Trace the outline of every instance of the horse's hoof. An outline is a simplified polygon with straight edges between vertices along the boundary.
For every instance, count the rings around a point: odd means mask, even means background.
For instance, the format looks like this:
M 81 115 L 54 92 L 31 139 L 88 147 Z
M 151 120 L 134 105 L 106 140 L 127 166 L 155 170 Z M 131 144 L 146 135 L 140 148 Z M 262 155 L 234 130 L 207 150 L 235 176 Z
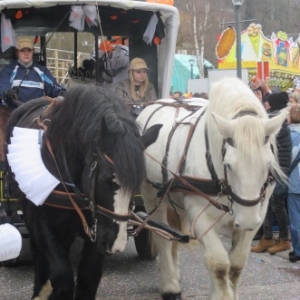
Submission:
M 176 294 L 166 293 L 168 294 L 164 294 L 162 295 L 163 299 L 164 300 L 182 300 L 181 295 L 181 293 L 177 294 Z

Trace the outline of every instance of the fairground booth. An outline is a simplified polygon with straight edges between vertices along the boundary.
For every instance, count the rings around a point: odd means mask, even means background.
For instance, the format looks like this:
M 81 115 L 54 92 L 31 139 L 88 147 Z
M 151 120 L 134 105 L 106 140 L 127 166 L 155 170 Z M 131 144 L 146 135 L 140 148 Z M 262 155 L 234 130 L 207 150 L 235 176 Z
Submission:
M 283 91 L 294 86 L 298 86 L 300 74 L 300 35 L 295 38 L 282 31 L 274 33 L 269 37 L 264 35 L 261 25 L 252 23 L 247 29 L 241 32 L 241 52 L 242 68 L 248 70 L 249 82 L 254 75 L 258 75 L 260 79 L 270 78 L 269 82 L 271 87 L 277 86 Z M 223 30 L 216 47 L 216 53 L 218 60 L 218 69 L 236 69 L 236 33 L 233 27 Z

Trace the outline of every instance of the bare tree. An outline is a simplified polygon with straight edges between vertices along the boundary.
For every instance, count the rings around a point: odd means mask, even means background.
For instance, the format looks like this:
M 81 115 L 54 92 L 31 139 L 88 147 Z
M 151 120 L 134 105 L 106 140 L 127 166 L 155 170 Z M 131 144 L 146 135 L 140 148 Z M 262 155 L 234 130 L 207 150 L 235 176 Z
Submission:
M 191 17 L 190 19 L 186 19 L 186 22 L 190 24 L 191 30 L 191 35 L 194 45 L 195 52 L 198 66 L 200 74 L 200 78 L 204 78 L 204 59 L 205 41 L 207 30 L 212 24 L 208 24 L 208 18 L 210 10 L 210 3 L 204 4 L 204 14 L 201 6 L 198 0 L 193 0 L 186 3 L 186 9 L 189 13 Z M 200 15 L 204 15 L 203 19 L 201 19 Z

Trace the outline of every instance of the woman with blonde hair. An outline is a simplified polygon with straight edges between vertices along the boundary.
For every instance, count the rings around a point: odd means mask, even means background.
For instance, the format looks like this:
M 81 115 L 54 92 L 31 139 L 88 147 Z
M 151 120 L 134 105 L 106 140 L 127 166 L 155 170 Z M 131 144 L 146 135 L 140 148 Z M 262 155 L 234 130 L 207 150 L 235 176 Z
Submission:
M 295 91 L 289 95 L 289 105 L 291 106 L 296 104 L 300 104 L 300 92 L 296 91 Z
M 116 94 L 123 99 L 130 109 L 131 114 L 136 118 L 143 109 L 145 104 L 151 101 L 157 100 L 157 95 L 153 84 L 149 82 L 148 75 L 148 68 L 146 62 L 141 58 L 135 57 L 137 58 L 132 59 L 129 66 L 129 74 L 128 79 L 123 81 L 118 84 L 116 90 Z

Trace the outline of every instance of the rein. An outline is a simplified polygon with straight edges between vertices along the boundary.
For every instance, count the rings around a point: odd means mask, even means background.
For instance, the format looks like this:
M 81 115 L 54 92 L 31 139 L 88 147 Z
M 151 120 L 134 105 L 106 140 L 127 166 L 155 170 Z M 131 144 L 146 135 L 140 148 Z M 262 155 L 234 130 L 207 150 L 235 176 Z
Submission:
M 44 205 L 50 206 L 58 208 L 75 210 L 78 214 L 82 222 L 83 226 L 85 232 L 94 243 L 96 241 L 97 223 L 98 219 L 97 218 L 96 212 L 104 216 L 108 217 L 117 221 L 124 222 L 128 221 L 132 216 L 131 212 L 128 214 L 123 215 L 115 213 L 95 203 L 95 192 L 96 180 L 98 172 L 98 165 L 96 160 L 93 164 L 90 169 L 90 177 L 93 173 L 92 182 L 92 186 L 90 194 L 90 199 L 86 198 L 79 190 L 73 181 L 68 167 L 64 151 L 60 150 L 61 154 L 65 171 L 69 181 L 67 184 L 63 179 L 59 168 L 52 148 L 49 139 L 45 138 L 46 146 L 54 162 L 62 185 L 65 191 L 52 190 L 52 194 L 69 199 L 69 203 L 65 203 L 64 205 L 57 204 L 52 203 L 47 200 Z M 90 210 L 93 216 L 94 224 L 90 228 L 83 213 L 82 210 Z M 43 128 L 46 133 L 47 127 L 40 119 L 36 119 L 38 125 Z M 105 153 L 103 156 L 109 163 L 113 164 L 113 162 Z M 67 185 L 73 189 L 74 193 L 70 193 L 68 190 Z
M 262 187 L 258 198 L 251 200 L 243 199 L 234 193 L 231 187 L 228 183 L 227 168 L 224 164 L 224 180 L 220 180 L 218 177 L 213 164 L 210 151 L 207 126 L 205 126 L 206 161 L 208 169 L 211 175 L 211 180 L 200 179 L 182 175 L 185 167 L 185 163 L 190 142 L 196 127 L 205 110 L 203 111 L 196 120 L 195 125 L 191 123 L 178 123 L 172 128 L 168 138 L 164 157 L 161 163 L 152 156 L 146 152 L 145 153 L 153 160 L 161 165 L 163 177 L 163 184 L 152 182 L 148 180 L 153 186 L 159 189 L 158 196 L 162 196 L 161 202 L 169 191 L 174 192 L 180 192 L 198 195 L 204 198 L 211 204 L 217 208 L 226 212 L 233 213 L 232 208 L 233 203 L 235 202 L 243 206 L 250 207 L 257 205 L 259 202 L 263 203 L 267 186 L 275 179 L 270 174 Z M 178 128 L 178 124 L 190 124 L 190 128 L 184 149 L 184 150 L 179 161 L 178 171 L 179 169 L 178 175 L 167 168 L 167 161 L 171 137 L 173 137 L 174 131 Z M 217 199 L 222 196 L 227 195 L 229 202 L 228 206 L 219 203 L 207 195 L 207 193 L 202 192 L 203 189 L 208 191 L 208 195 L 214 189 Z M 232 139 L 224 139 L 223 142 L 221 152 L 223 161 L 226 153 L 225 144 L 227 143 L 231 144 L 233 143 Z M 247 115 L 258 115 L 252 111 L 241 111 L 233 118 L 241 117 Z M 167 182 L 167 172 L 170 172 L 174 176 L 171 180 Z M 150 116 L 145 124 L 148 124 L 149 120 L 158 109 L 156 109 Z

